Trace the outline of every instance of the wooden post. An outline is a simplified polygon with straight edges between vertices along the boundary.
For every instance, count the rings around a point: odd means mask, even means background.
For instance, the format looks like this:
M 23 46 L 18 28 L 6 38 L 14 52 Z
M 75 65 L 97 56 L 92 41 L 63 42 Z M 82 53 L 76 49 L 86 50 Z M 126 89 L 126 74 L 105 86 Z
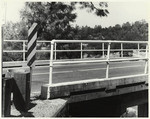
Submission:
M 30 77 L 29 81 L 28 79 L 25 80 L 28 80 L 29 86 L 30 89 L 29 89 L 31 93 L 31 87 L 32 83 L 31 85 L 32 81 L 33 69 L 33 67 L 30 67 L 30 74 L 29 79 Z
M 7 78 L 3 77 L 2 80 L 2 117 L 10 117 L 11 107 L 11 93 L 13 85 L 12 80 L 14 79 L 10 78 Z
M 36 46 L 37 38 L 37 34 L 38 24 L 37 23 L 33 23 L 29 30 L 28 31 L 28 43 L 27 58 L 27 64 L 30 68 L 30 74 L 28 82 L 29 84 L 27 85 L 30 85 L 29 88 L 29 92 L 30 90 L 31 84 L 32 78 L 32 67 L 35 67 L 36 51 Z M 29 100 L 30 98 L 30 92 L 29 94 Z

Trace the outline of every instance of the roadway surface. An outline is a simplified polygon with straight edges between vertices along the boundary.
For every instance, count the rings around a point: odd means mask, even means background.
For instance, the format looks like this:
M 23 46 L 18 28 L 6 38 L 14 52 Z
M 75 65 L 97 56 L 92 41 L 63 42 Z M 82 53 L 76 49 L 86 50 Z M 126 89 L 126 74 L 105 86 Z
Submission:
M 52 82 L 55 83 L 66 82 L 82 80 L 101 78 L 105 78 L 106 74 L 106 63 L 81 63 L 77 64 L 68 64 L 58 65 L 54 65 L 53 74 L 53 78 Z M 110 64 L 109 77 L 114 77 L 125 76 L 129 75 L 142 74 L 144 73 L 145 63 L 144 61 L 125 61 L 123 62 L 111 62 Z M 41 85 L 46 84 L 48 83 L 49 77 L 49 67 L 47 66 L 43 67 L 35 67 L 37 68 L 33 69 L 32 83 L 31 91 L 33 92 L 37 92 L 41 91 Z

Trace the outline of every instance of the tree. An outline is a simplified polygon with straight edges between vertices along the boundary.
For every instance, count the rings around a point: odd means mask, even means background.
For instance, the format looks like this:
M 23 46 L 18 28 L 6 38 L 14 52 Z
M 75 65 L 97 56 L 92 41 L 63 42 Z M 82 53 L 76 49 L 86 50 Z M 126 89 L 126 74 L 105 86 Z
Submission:
M 3 36 L 4 40 L 26 40 L 27 38 L 27 30 L 26 23 L 25 23 L 21 21 L 22 22 L 15 23 L 9 22 L 4 25 L 3 26 Z M 19 42 L 3 42 L 3 49 L 6 50 L 22 50 L 23 48 L 23 43 Z M 22 60 L 23 58 L 23 57 L 22 53 L 15 52 L 17 53 L 3 53 L 3 61 L 13 61 Z
M 26 40 L 27 38 L 27 30 L 26 23 L 22 22 L 15 23 L 9 22 L 3 26 L 3 36 L 4 40 Z M 6 48 L 13 50 L 19 50 L 23 48 L 23 44 L 18 42 L 19 43 L 11 42 L 4 42 L 3 46 L 5 50 L 6 49 L 8 49 Z
M 108 12 L 107 9 L 104 9 L 107 7 L 107 3 L 103 2 L 99 3 L 99 7 L 101 8 L 94 7 L 96 6 L 91 2 L 73 2 L 69 3 L 59 2 L 26 2 L 26 9 L 23 9 L 21 12 L 22 19 L 28 22 L 28 26 L 30 27 L 33 22 L 37 22 L 39 26 L 38 35 L 38 39 L 46 40 L 59 39 L 77 39 L 73 36 L 75 36 L 74 30 L 72 29 L 75 29 L 70 26 L 70 22 L 74 22 L 77 14 L 72 12 L 76 9 L 76 4 L 80 4 L 80 8 L 84 9 L 88 9 L 89 11 L 94 13 L 98 16 L 102 17 L 107 16 Z M 64 58 L 65 56 L 71 58 L 72 58 L 72 52 L 71 54 L 67 53 L 65 53 Z M 88 28 L 86 33 L 85 31 L 85 35 L 86 34 L 90 31 L 89 30 Z M 59 43 L 57 46 L 58 48 L 61 47 Z M 65 48 L 70 47 L 70 44 L 69 46 L 65 46 Z M 75 46 L 78 47 L 78 45 Z
M 67 39 L 67 37 L 71 37 L 69 33 L 70 26 L 70 22 L 74 22 L 76 17 L 76 14 L 72 12 L 74 11 L 76 7 L 74 6 L 78 3 L 77 2 L 66 3 L 62 2 L 26 2 L 26 9 L 23 9 L 21 12 L 22 19 L 26 21 L 26 22 L 28 21 L 29 28 L 33 22 L 37 22 L 39 25 L 39 30 L 38 35 L 39 33 L 39 37 L 38 39 L 48 40 L 55 39 Z M 99 3 L 100 8 L 95 7 L 95 5 L 91 2 L 79 2 L 79 4 L 82 6 L 79 8 L 86 8 L 90 10 L 90 12 L 92 12 L 101 17 L 106 16 L 109 12 L 105 8 L 108 6 L 107 3 L 103 2 Z
M 21 22 L 15 23 L 9 22 L 4 25 L 3 26 L 3 38 L 6 40 L 23 40 L 27 39 L 27 30 L 28 30 L 26 26 L 26 23 L 22 21 Z
M 86 11 L 91 12 L 92 12 L 96 14 L 98 16 L 103 17 L 108 15 L 109 13 L 107 9 L 104 9 L 108 7 L 108 6 L 107 2 L 99 2 L 99 8 L 95 6 L 96 5 L 92 2 L 79 2 L 81 6 L 80 8 L 83 9 L 87 8 L 88 10 Z
M 132 25 L 131 32 L 134 38 L 134 40 L 138 41 L 137 40 L 147 41 L 148 39 L 148 23 L 147 23 L 143 20 L 141 21 L 137 21 Z

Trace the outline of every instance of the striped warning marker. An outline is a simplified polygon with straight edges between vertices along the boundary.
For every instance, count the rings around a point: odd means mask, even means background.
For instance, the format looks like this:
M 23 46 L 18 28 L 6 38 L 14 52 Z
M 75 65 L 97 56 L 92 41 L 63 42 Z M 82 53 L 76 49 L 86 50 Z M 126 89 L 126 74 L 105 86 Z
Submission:
M 34 63 L 36 56 L 36 46 L 37 32 L 37 23 L 33 23 L 33 24 L 28 31 L 28 43 L 27 58 L 27 65 L 31 67 L 35 66 L 35 63 Z

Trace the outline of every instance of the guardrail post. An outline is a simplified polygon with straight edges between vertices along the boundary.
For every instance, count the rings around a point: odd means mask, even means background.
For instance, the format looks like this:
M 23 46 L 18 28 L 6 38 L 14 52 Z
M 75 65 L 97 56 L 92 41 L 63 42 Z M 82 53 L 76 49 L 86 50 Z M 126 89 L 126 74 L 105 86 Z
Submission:
M 106 79 L 110 78 L 109 77 L 109 65 L 110 53 L 110 47 L 111 43 L 109 41 L 108 45 L 107 54 L 107 59 L 106 64 L 107 62 L 106 75 Z
M 102 43 L 102 55 L 103 59 L 105 55 L 104 52 L 104 43 Z
M 145 69 L 144 73 L 147 74 L 148 61 L 146 58 L 145 63 Z M 146 52 L 144 53 L 146 53 L 145 57 L 148 58 L 148 50 L 147 52 L 148 48 L 148 44 L 146 44 Z
M 23 41 L 23 61 L 25 61 L 25 41 Z
M 50 63 L 49 76 L 49 85 L 53 84 L 52 83 L 52 78 L 53 64 L 53 51 L 54 45 L 54 41 L 52 39 L 51 44 L 51 48 L 50 59 Z
M 121 43 L 121 57 L 123 57 L 123 43 Z
M 139 51 L 140 51 L 139 42 L 138 44 L 138 58 L 140 56 Z
M 81 41 L 81 45 L 80 43 L 81 47 L 81 60 L 83 57 L 83 53 L 82 48 L 83 50 L 82 45 L 83 45 Z
M 54 42 L 55 46 L 55 61 L 57 57 L 56 50 L 57 44 L 55 43 Z

